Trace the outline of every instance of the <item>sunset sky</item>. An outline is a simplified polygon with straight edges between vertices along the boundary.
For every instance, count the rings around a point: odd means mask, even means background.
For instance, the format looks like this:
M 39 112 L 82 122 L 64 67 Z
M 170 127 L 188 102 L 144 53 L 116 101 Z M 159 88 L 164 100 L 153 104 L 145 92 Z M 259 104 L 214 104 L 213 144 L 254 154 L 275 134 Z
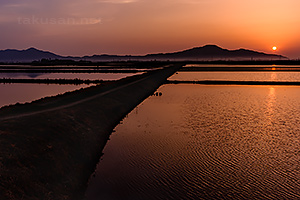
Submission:
M 86 55 L 107 53 L 124 55 L 125 54 L 140 55 L 149 53 L 170 52 L 186 49 L 207 44 L 216 44 L 224 48 L 233 49 L 244 48 L 273 53 L 272 46 L 278 46 L 276 53 L 288 56 L 290 58 L 300 58 L 300 16 L 299 12 L 300 0 L 160 0 L 35 0 L 0 0 L 0 26 L 1 30 L 0 49 L 25 49 L 31 47 L 54 52 L 63 55 Z

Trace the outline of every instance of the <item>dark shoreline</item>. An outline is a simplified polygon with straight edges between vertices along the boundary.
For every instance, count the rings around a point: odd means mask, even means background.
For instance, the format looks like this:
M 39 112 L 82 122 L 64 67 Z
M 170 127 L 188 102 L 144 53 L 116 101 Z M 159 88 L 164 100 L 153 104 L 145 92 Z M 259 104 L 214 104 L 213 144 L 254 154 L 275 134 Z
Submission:
M 144 72 L 144 70 L 130 69 L 126 69 L 122 70 L 118 69 L 92 69 L 75 69 L 49 69 L 45 68 L 43 69 L 17 69 L 19 70 L 13 69 L 2 69 L 1 68 L 0 73 L 133 73 Z
M 262 71 L 273 72 L 279 72 L 277 71 L 284 72 L 298 72 L 300 71 L 300 67 L 283 67 L 274 66 L 270 67 L 184 67 L 179 70 L 179 71 L 186 72 L 190 72 L 188 71 L 195 72 L 258 72 Z
M 24 79 L 6 78 L 0 78 L 0 83 L 8 84 L 17 83 L 23 83 L 32 84 L 30 83 L 37 84 L 62 84 L 66 85 L 67 84 L 71 85 L 75 85 L 88 84 L 86 85 L 93 84 L 101 84 L 105 82 L 107 83 L 113 81 L 105 81 L 100 79 L 100 80 L 81 79 L 75 78 L 77 79 L 28 79 Z
M 150 95 L 170 76 L 182 66 L 178 65 L 119 80 L 91 87 L 55 97 L 46 98 L 29 104 L 11 106 L 0 108 L 0 146 L 1 150 L 0 161 L 0 199 L 83 199 L 87 182 L 99 159 L 102 151 L 113 129 L 129 112 Z
M 299 86 L 300 84 L 300 82 L 296 82 L 272 81 L 233 81 L 219 80 L 221 81 L 215 80 L 211 80 L 193 81 L 188 81 L 172 80 L 168 80 L 164 83 L 167 84 L 194 84 L 213 85 L 276 85 L 281 86 L 279 85 L 285 86 L 289 86 L 287 85 L 294 86 Z
M 0 65 L 12 66 L 16 65 L 41 66 L 61 66 L 59 65 L 66 66 L 90 66 L 113 67 L 117 67 L 121 66 L 125 68 L 127 67 L 132 68 L 158 68 L 166 65 L 173 64 L 178 64 L 182 65 L 191 64 L 211 64 L 216 65 L 220 64 L 231 65 L 291 65 L 289 66 L 296 65 L 300 65 L 300 60 L 298 59 L 286 60 L 288 59 L 278 60 L 232 60 L 228 59 L 224 60 L 225 59 L 215 60 L 200 60 L 196 61 L 187 59 L 182 61 L 164 60 L 137 61 L 133 60 L 123 61 L 104 61 L 100 62 L 94 61 L 90 61 L 60 60 L 58 59 L 54 60 L 50 60 L 44 59 L 44 60 L 29 62 L 0 62 Z
M 196 84 L 217 85 L 296 85 L 300 85 L 300 82 L 292 81 L 241 81 L 219 80 L 197 80 L 193 81 L 177 80 L 166 80 L 164 84 Z M 0 79 L 0 83 L 9 84 L 17 83 L 30 84 L 51 84 L 68 85 L 95 84 L 101 84 L 113 82 L 115 81 L 93 80 L 88 80 L 90 79 L 85 80 L 81 79 L 15 79 L 3 78 L 5 79 Z

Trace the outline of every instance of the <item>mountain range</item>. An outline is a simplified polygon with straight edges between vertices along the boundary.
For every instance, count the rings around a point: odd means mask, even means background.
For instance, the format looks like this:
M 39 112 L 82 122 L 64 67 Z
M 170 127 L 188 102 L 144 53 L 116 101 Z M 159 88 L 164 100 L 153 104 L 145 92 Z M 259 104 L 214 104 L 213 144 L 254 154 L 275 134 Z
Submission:
M 155 60 L 164 61 L 170 60 L 171 61 L 186 61 L 184 60 L 192 61 L 215 60 L 274 60 L 289 59 L 281 55 L 273 54 L 268 54 L 261 52 L 250 50 L 244 49 L 232 50 L 224 49 L 218 46 L 214 45 L 204 45 L 206 46 L 193 48 L 187 50 L 170 53 L 149 54 L 142 56 L 134 56 L 128 55 L 124 56 L 116 55 L 110 55 L 106 54 L 89 56 L 78 57 L 66 56 L 61 56 L 51 52 L 39 50 L 35 48 L 31 48 L 24 50 L 6 49 L 8 50 L 0 50 L 0 62 L 14 63 L 19 62 L 28 62 L 37 61 L 43 59 L 51 59 L 70 60 L 101 61 L 126 61 L 130 60 L 143 61 L 151 61 Z

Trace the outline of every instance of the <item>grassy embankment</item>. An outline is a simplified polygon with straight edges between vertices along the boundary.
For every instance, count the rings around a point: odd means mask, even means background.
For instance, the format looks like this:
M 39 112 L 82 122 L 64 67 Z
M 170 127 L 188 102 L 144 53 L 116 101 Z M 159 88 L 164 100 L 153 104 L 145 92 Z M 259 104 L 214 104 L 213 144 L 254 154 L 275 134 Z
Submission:
M 114 127 L 135 107 L 151 94 L 171 75 L 179 69 L 180 65 L 154 71 L 117 81 L 99 85 L 51 98 L 47 98 L 28 104 L 11 106 L 0 109 L 0 179 L 0 199 L 29 199 L 33 200 L 42 199 L 82 199 L 89 176 L 93 171 L 101 155 L 103 149 Z

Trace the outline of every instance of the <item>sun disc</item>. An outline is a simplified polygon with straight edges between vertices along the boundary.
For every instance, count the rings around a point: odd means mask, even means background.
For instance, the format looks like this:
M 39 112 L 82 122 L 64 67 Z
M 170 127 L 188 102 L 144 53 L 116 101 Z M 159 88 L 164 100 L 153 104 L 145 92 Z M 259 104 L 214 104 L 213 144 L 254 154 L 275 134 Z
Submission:
M 272 51 L 276 51 L 277 49 L 277 47 L 275 46 L 271 48 L 274 50 Z

